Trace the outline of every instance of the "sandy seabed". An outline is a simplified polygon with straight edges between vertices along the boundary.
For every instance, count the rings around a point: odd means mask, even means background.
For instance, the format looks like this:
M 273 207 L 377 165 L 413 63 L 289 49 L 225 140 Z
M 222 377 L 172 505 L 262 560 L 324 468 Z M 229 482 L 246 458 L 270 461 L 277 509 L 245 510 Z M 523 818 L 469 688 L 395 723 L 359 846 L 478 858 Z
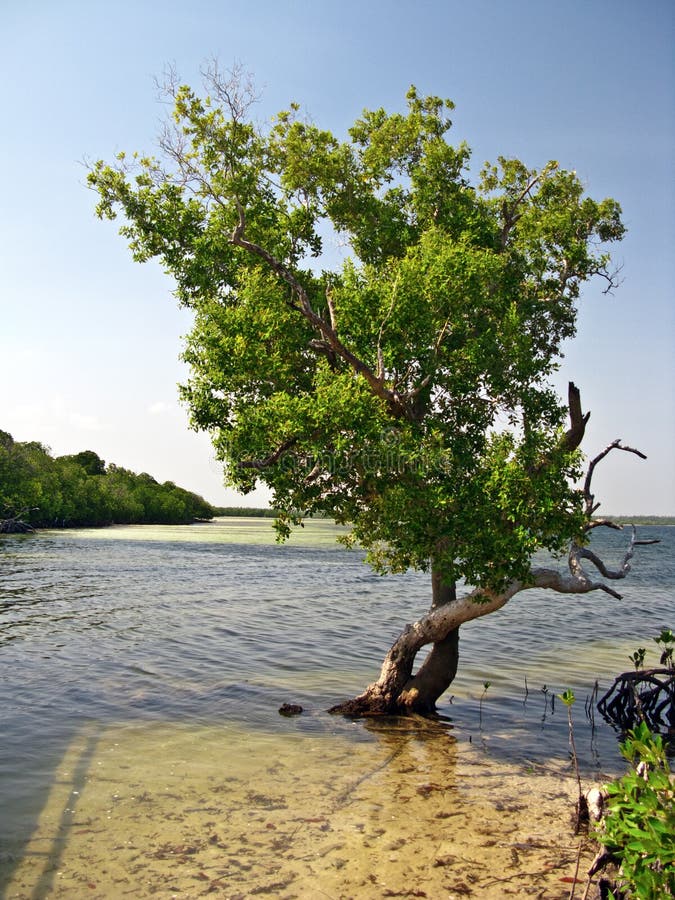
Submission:
M 432 726 L 419 728 L 403 722 L 377 726 L 372 736 L 355 740 L 349 729 L 365 726 L 345 723 L 324 732 L 259 733 L 229 726 L 191 727 L 164 724 L 92 728 L 78 734 L 62 759 L 32 834 L 17 861 L 3 865 L 0 876 L 7 900 L 40 900 L 44 898 L 195 898 L 210 895 L 226 898 L 374 898 L 393 897 L 464 898 L 568 898 L 580 855 L 578 897 L 594 850 L 589 841 L 574 836 L 571 822 L 577 786 L 570 766 L 513 765 L 494 760 L 478 746 L 457 741 L 448 730 Z

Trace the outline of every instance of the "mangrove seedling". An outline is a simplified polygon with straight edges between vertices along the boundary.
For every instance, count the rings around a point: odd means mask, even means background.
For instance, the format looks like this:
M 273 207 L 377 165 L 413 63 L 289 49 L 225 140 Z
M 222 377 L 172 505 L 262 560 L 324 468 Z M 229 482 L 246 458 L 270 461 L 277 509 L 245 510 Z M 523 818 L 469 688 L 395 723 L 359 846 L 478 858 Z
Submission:
M 634 667 L 636 671 L 643 667 L 646 653 L 646 648 L 638 648 L 629 658 L 633 663 Z
M 491 684 L 490 680 L 483 683 L 483 692 L 481 695 L 479 702 L 479 726 L 482 730 L 482 711 L 483 701 Z
M 576 699 L 572 690 L 566 689 L 559 697 L 565 705 L 567 710 L 569 738 L 572 759 L 575 771 L 578 789 L 578 798 L 576 806 L 576 814 L 575 833 L 578 834 L 582 824 L 588 821 L 588 808 L 587 801 L 582 791 L 579 765 L 574 736 L 574 730 L 572 714 L 572 707 Z
M 657 645 L 663 645 L 663 651 L 660 657 L 660 664 L 670 669 L 675 668 L 675 664 L 673 658 L 673 654 L 675 647 L 675 634 L 669 629 L 663 628 L 659 637 L 653 638 Z

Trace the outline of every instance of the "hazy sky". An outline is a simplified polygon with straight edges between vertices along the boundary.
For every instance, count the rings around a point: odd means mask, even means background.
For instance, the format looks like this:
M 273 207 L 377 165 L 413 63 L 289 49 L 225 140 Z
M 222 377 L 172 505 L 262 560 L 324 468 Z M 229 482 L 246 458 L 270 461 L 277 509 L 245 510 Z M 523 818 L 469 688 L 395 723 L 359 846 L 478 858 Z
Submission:
M 455 100 L 451 140 L 466 139 L 473 148 L 473 171 L 499 154 L 517 156 L 536 167 L 553 158 L 578 172 L 593 197 L 615 196 L 623 206 L 629 236 L 614 250 L 624 281 L 613 297 L 602 296 L 602 285 L 589 286 L 582 297 L 578 339 L 569 346 L 558 384 L 573 379 L 581 388 L 584 407 L 592 411 L 584 449 L 593 455 L 617 437 L 649 454 L 646 463 L 629 454 L 615 454 L 595 478 L 604 512 L 675 514 L 675 62 L 675 4 L 670 0 L 481 0 L 347 0 L 163 1 L 0 0 L 4 136 L 0 144 L 2 191 L 0 195 L 0 427 L 19 440 L 40 440 L 58 455 L 92 448 L 106 460 L 198 491 L 215 503 L 261 504 L 263 493 L 241 500 L 224 488 L 206 436 L 191 433 L 175 387 L 186 375 L 179 358 L 190 315 L 177 309 L 170 281 L 155 264 L 135 265 L 114 223 L 101 223 L 93 216 L 95 197 L 86 187 L 83 159 L 111 158 L 119 149 L 151 151 L 164 109 L 157 101 L 154 79 L 172 62 L 186 83 L 198 84 L 200 65 L 216 55 L 225 69 L 238 60 L 253 73 L 263 95 L 257 114 L 262 121 L 296 99 L 318 123 L 342 134 L 364 107 L 402 108 L 408 85 Z

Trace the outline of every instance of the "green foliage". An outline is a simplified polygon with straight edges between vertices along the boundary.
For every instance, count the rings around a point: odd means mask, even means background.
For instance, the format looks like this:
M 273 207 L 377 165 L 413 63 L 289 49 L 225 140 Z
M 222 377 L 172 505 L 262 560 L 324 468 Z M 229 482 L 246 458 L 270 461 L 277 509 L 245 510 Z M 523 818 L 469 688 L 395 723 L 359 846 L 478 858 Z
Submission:
M 673 657 L 675 649 L 675 635 L 671 629 L 663 627 L 658 637 L 652 638 L 658 647 L 660 653 L 659 660 L 659 665 L 671 669 L 675 667 Z M 628 657 L 634 665 L 636 671 L 644 667 L 647 653 L 647 648 L 641 647 Z
M 634 653 L 629 656 L 629 658 L 633 663 L 634 667 L 636 671 L 643 667 L 646 654 L 646 648 L 638 648 Z
M 105 462 L 92 451 L 53 458 L 46 447 L 34 442 L 27 443 L 15 442 L 7 432 L 0 432 L 0 517 L 21 514 L 24 519 L 37 527 L 97 525 L 141 523 L 152 524 L 174 524 L 212 518 L 216 511 L 204 499 L 169 482 L 161 484 L 145 473 L 139 475 L 114 465 L 105 466 Z
M 675 667 L 673 656 L 675 648 L 675 635 L 671 629 L 663 628 L 659 636 L 653 639 L 662 649 L 660 660 L 661 665 L 671 669 Z
M 580 285 L 596 274 L 612 282 L 602 243 L 622 238 L 619 204 L 586 198 L 580 179 L 551 162 L 538 172 L 506 157 L 485 168 L 477 184 L 468 177 L 469 148 L 446 141 L 453 103 L 409 90 L 405 112 L 366 110 L 343 139 L 301 118 L 296 104 L 279 114 L 265 131 L 255 126 L 241 82 L 224 84 L 212 73 L 211 96 L 203 99 L 187 86 L 173 88 L 174 115 L 160 143 L 162 158 L 120 155 L 113 165 L 97 162 L 88 174 L 102 218 L 124 217 L 121 229 L 137 261 L 158 258 L 175 281 L 178 301 L 194 311 L 194 326 L 184 352 L 192 374 L 182 390 L 194 427 L 209 431 L 230 485 L 246 493 L 262 480 L 271 488 L 281 537 L 304 515 L 329 515 L 352 526 L 352 540 L 362 543 L 379 572 L 434 567 L 450 582 L 462 577 L 476 585 L 495 588 L 513 577 L 527 581 L 532 554 L 540 548 L 558 551 L 581 533 L 584 512 L 580 495 L 569 485 L 579 473 L 579 456 L 563 439 L 566 411 L 547 380 L 558 364 L 562 342 L 574 335 Z M 348 248 L 348 257 L 337 262 L 332 237 Z
M 650 733 L 643 722 L 631 732 L 621 747 L 622 755 L 631 763 L 631 772 L 608 786 L 607 812 L 602 829 L 595 836 L 621 863 L 622 891 L 639 900 L 652 900 L 675 896 L 675 827 L 674 786 L 662 739 Z
M 579 763 L 574 734 L 574 726 L 572 713 L 572 709 L 576 699 L 574 692 L 568 688 L 562 694 L 558 695 L 560 699 L 566 707 L 568 720 L 568 732 L 571 755 L 576 777 L 578 789 L 578 796 L 576 808 L 576 818 L 575 833 L 579 833 L 582 823 L 588 821 L 588 806 L 586 798 L 583 796 Z

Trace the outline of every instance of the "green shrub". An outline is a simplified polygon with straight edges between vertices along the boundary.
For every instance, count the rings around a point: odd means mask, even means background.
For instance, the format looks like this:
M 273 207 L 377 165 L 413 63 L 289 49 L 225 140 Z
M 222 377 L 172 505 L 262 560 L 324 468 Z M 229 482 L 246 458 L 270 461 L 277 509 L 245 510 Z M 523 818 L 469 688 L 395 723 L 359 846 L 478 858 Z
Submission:
M 621 747 L 622 755 L 631 763 L 631 770 L 623 777 L 608 786 L 607 812 L 602 829 L 595 836 L 620 863 L 621 889 L 626 896 L 640 900 L 656 900 L 675 896 L 675 835 L 674 786 L 661 736 L 651 734 L 646 724 L 642 723 L 631 731 Z

